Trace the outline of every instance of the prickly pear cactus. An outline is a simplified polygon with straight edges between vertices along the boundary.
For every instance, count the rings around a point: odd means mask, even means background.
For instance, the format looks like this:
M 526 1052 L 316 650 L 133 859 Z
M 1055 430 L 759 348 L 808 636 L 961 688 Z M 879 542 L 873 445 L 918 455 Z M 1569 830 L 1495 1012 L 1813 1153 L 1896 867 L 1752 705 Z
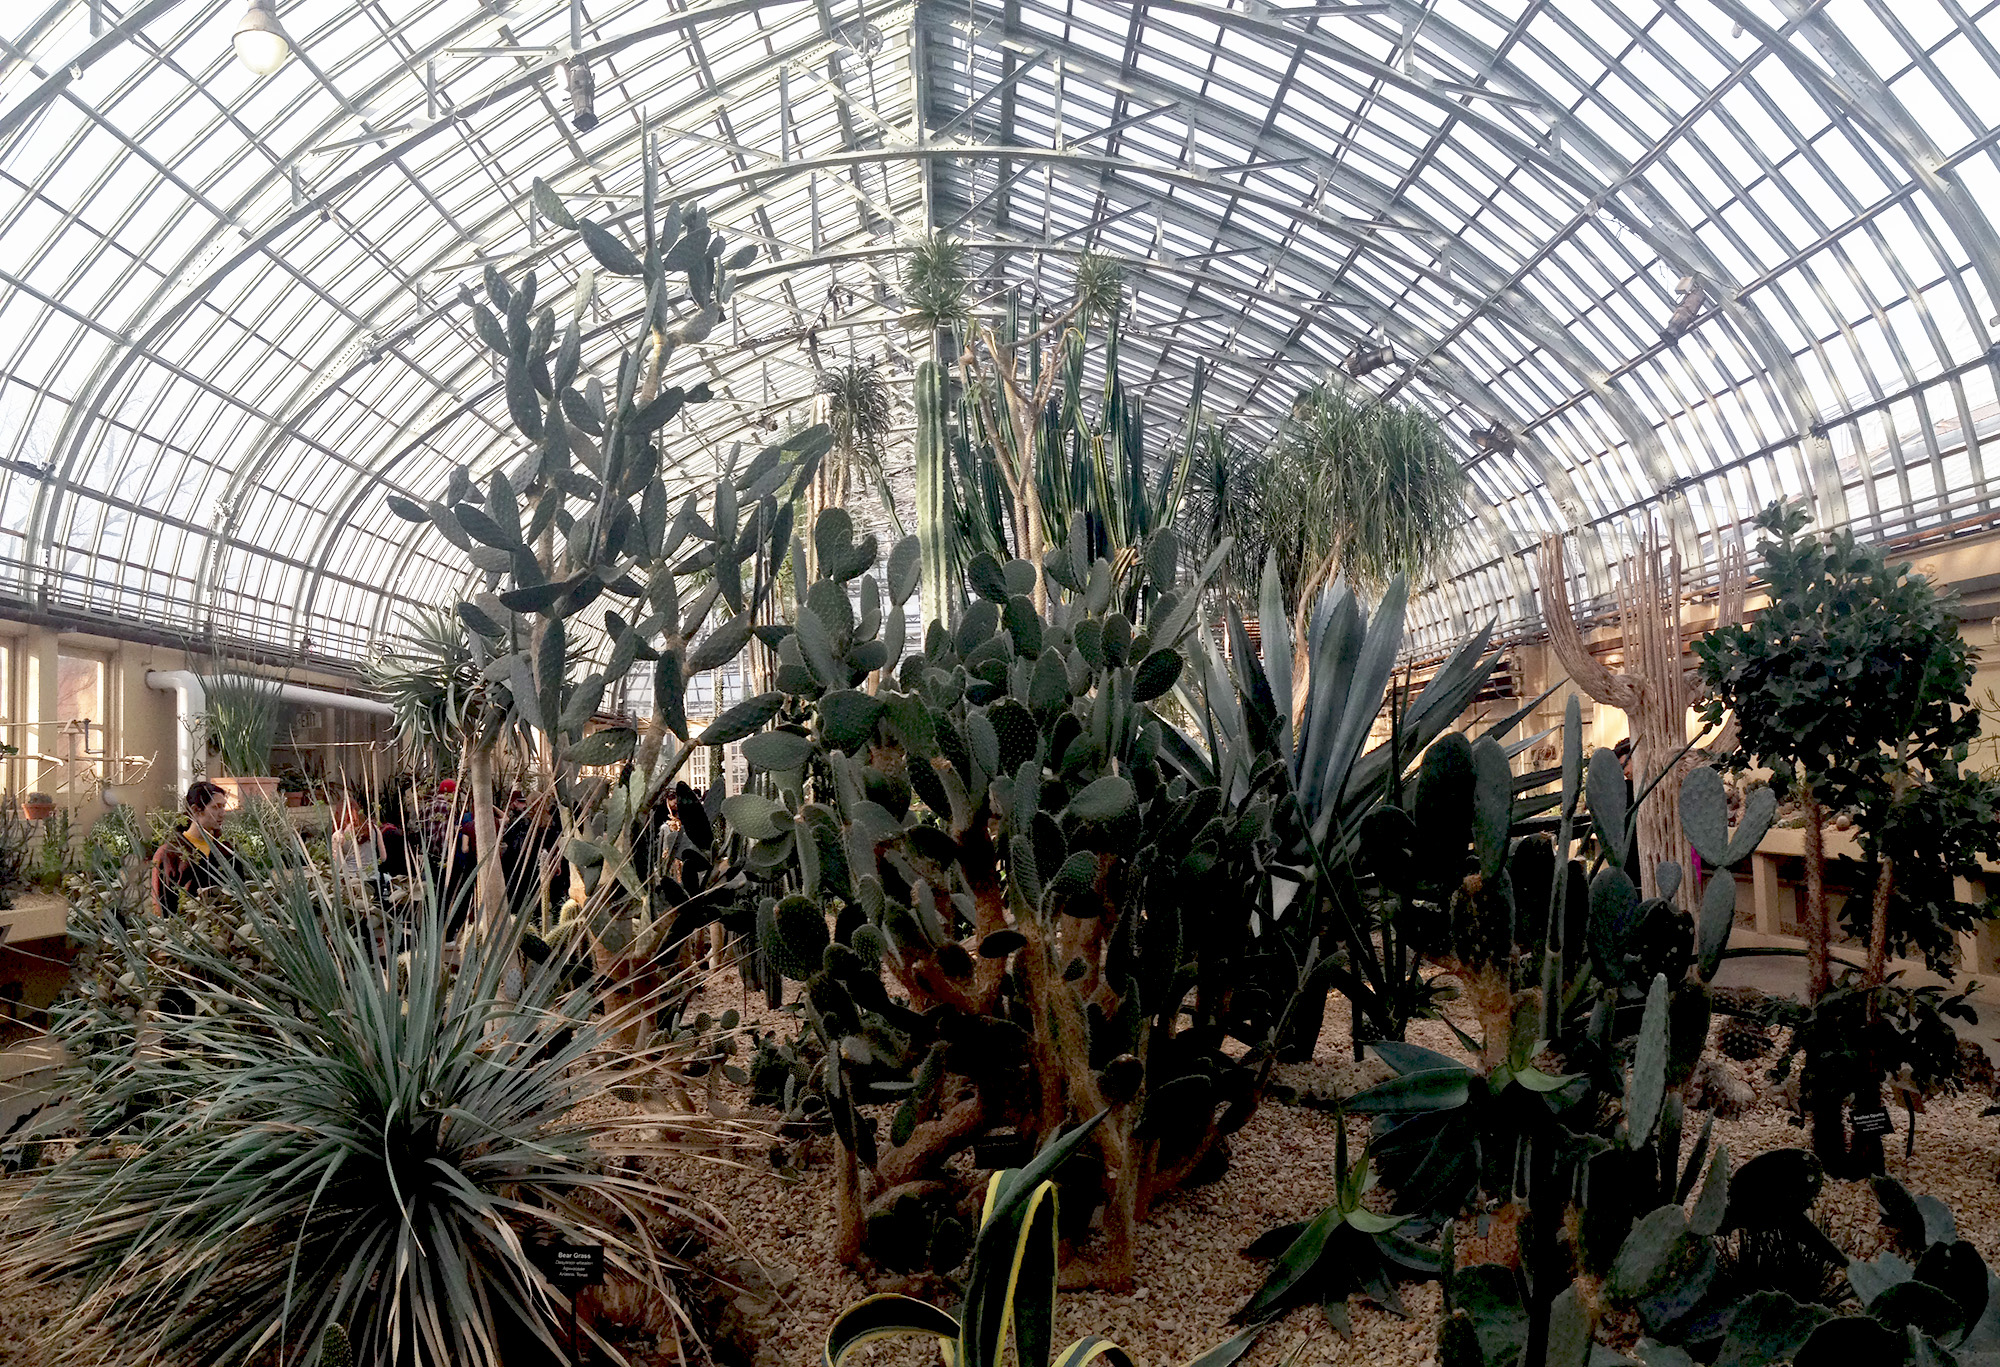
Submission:
M 765 963 L 801 985 L 809 1020 L 828 1042 L 822 1080 L 836 1132 L 872 1172 L 869 1230 L 902 1229 L 918 1217 L 905 1197 L 943 1178 L 951 1155 L 998 1130 L 1040 1141 L 1110 1105 L 1097 1194 L 1111 1201 L 1111 1282 L 1129 1274 L 1129 1225 L 1156 1191 L 1173 1187 L 1212 1157 L 1219 1137 L 1248 1119 L 1260 1092 L 1259 1056 L 1223 1048 L 1243 1016 L 1254 866 L 1269 838 L 1272 798 L 1256 787 L 1234 802 L 1162 762 L 1166 725 L 1150 708 L 1178 679 L 1201 585 L 1119 580 L 1110 562 L 1070 555 L 1078 537 L 1048 555 L 1049 606 L 1035 610 L 1036 566 L 978 556 L 967 571 L 977 595 L 951 627 L 932 623 L 920 651 L 903 654 L 905 610 L 921 576 L 916 537 L 894 546 L 878 582 L 872 541 L 855 542 L 846 514 L 829 509 L 813 527 L 820 577 L 802 590 L 777 648 L 778 684 L 790 699 L 775 728 L 744 745 L 776 795 L 732 797 L 724 816 L 763 848 L 751 861 L 780 872 L 790 891 L 773 891 L 758 919 Z M 855 1103 L 894 1100 L 888 1134 L 878 1137 Z M 1117 608 L 1136 599 L 1150 606 L 1137 623 Z

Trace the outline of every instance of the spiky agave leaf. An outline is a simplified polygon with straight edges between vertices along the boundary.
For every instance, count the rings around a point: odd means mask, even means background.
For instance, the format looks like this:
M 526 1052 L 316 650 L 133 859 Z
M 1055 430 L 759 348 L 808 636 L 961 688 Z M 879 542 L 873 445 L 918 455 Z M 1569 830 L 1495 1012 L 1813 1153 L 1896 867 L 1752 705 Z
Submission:
M 414 944 L 400 960 L 379 949 L 367 915 L 295 865 L 261 888 L 229 887 L 261 951 L 251 967 L 192 936 L 156 947 L 194 1007 L 154 1017 L 155 1038 L 117 1070 L 71 1076 L 93 1115 L 128 1115 L 140 1129 L 103 1134 L 39 1178 L 14 1213 L 5 1270 L 21 1280 L 79 1279 L 86 1292 L 50 1341 L 79 1341 L 93 1325 L 107 1329 L 120 1350 L 106 1360 L 308 1363 L 330 1324 L 344 1326 L 362 1361 L 498 1365 L 505 1344 L 530 1334 L 557 1351 L 555 1294 L 531 1251 L 539 1242 L 602 1242 L 610 1264 L 649 1288 L 687 1324 L 665 1278 L 671 1261 L 648 1232 L 658 1217 L 698 1220 L 685 1197 L 639 1174 L 629 1161 L 716 1144 L 737 1128 L 684 1113 L 577 1116 L 574 1108 L 706 1044 L 686 1040 L 638 1054 L 609 1047 L 628 1011 L 656 1009 L 657 1000 L 612 1009 L 600 989 L 572 987 L 571 961 L 554 954 L 520 974 L 517 929 L 471 937 L 455 970 L 447 963 L 444 910 L 426 887 L 414 912 Z

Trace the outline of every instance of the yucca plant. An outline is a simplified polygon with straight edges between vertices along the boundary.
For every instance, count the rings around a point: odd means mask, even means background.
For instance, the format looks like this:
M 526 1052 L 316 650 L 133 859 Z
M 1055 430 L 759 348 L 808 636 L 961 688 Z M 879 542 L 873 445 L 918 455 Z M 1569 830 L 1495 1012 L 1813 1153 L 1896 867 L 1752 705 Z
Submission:
M 680 1113 L 574 1114 L 574 1106 L 619 1086 L 640 1086 L 671 1058 L 610 1048 L 618 1021 L 595 986 L 574 987 L 573 961 L 551 955 L 503 994 L 502 985 L 518 961 L 518 933 L 502 928 L 465 940 L 457 969 L 447 966 L 443 911 L 428 890 L 418 899 L 411 950 L 391 959 L 379 948 L 364 916 L 294 863 L 268 884 L 206 894 L 236 902 L 251 955 L 208 935 L 168 933 L 152 946 L 155 972 L 178 982 L 181 1004 L 152 1016 L 152 1039 L 120 1068 L 72 1071 L 68 1086 L 86 1114 L 109 1119 L 86 1145 L 37 1180 L 13 1215 L 6 1271 L 25 1282 L 77 1278 L 84 1292 L 49 1339 L 60 1343 L 100 1326 L 119 1347 L 118 1361 L 310 1364 L 322 1355 L 328 1326 L 341 1325 L 361 1361 L 400 1364 L 497 1364 L 528 1339 L 558 1351 L 556 1293 L 538 1263 L 538 1248 L 567 1241 L 604 1244 L 608 1264 L 672 1306 L 667 1334 L 689 1327 L 671 1288 L 672 1259 L 654 1238 L 658 1220 L 699 1220 L 678 1193 L 641 1175 L 640 1161 L 672 1149 L 725 1140 L 733 1127 Z M 71 1017 L 70 1031 L 129 1031 L 116 1015 L 88 1009 Z
M 859 1346 L 887 1338 L 914 1337 L 935 1339 L 950 1367 L 1001 1367 L 1011 1337 L 1017 1367 L 1081 1367 L 1097 1361 L 1108 1367 L 1130 1367 L 1132 1359 L 1115 1344 L 1099 1336 L 1084 1336 L 1055 1352 L 1053 1326 L 1059 1269 L 1058 1196 L 1054 1177 L 1065 1161 L 1074 1156 L 1108 1112 L 1102 1112 L 1047 1146 L 1026 1168 L 998 1171 L 989 1179 L 960 1318 L 906 1294 L 881 1294 L 862 1299 L 837 1317 L 826 1336 L 821 1367 L 840 1367 Z M 1196 1357 L 1188 1367 L 1228 1367 L 1248 1350 L 1258 1331 L 1251 1328 Z
M 209 741 L 219 750 L 224 768 L 233 776 L 261 776 L 269 773 L 271 751 L 276 742 L 283 701 L 278 683 L 235 674 L 204 678 L 202 682 L 206 698 L 205 723 Z

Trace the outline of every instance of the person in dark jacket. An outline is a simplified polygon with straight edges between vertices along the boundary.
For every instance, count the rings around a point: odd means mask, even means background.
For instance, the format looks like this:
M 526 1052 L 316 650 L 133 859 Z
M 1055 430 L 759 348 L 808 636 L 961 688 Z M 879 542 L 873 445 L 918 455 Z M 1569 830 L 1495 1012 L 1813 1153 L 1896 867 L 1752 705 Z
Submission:
M 155 915 L 172 915 L 178 911 L 183 894 L 215 886 L 230 876 L 241 876 L 241 859 L 219 834 L 228 808 L 228 793 L 218 784 L 204 780 L 193 783 L 185 794 L 181 826 L 156 851 L 151 861 L 150 902 Z

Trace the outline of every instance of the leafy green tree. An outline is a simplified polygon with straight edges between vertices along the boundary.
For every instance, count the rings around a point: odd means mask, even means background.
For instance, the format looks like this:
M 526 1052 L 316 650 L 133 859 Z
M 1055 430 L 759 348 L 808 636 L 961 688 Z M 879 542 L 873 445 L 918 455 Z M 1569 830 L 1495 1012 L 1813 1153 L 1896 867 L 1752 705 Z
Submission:
M 1847 901 L 1841 917 L 1867 945 L 1867 961 L 1857 980 L 1871 1025 L 1882 1015 L 1885 996 L 1912 995 L 1888 980 L 1889 954 L 1920 952 L 1933 970 L 1950 977 L 1954 935 L 1983 921 L 1987 909 L 1955 898 L 1953 879 L 1975 871 L 1980 854 L 2000 850 L 2000 782 L 1963 769 L 1980 720 L 1969 699 L 1975 654 L 1959 634 L 1949 595 L 1846 532 L 1811 535 L 1801 508 L 1774 502 L 1756 521 L 1771 536 L 1760 545 L 1771 604 L 1751 623 L 1721 627 L 1696 644 L 1711 697 L 1705 713 L 1712 723 L 1733 709 L 1740 736 L 1736 766 L 1762 765 L 1801 801 L 1805 813 L 1806 922 L 1812 1003 L 1832 995 L 1831 929 L 1825 885 L 1824 823 L 1841 812 L 1852 816 L 1866 865 L 1866 886 Z M 1880 1079 L 1909 1061 L 1878 1050 L 1843 1051 L 1841 1067 L 1817 1056 L 1811 1040 L 1827 1033 L 1807 1031 L 1806 1101 L 1814 1116 L 1814 1145 L 1829 1166 L 1879 1167 L 1879 1138 L 1858 1138 L 1850 1157 L 1839 1121 L 1842 1102 L 1879 1097 Z

